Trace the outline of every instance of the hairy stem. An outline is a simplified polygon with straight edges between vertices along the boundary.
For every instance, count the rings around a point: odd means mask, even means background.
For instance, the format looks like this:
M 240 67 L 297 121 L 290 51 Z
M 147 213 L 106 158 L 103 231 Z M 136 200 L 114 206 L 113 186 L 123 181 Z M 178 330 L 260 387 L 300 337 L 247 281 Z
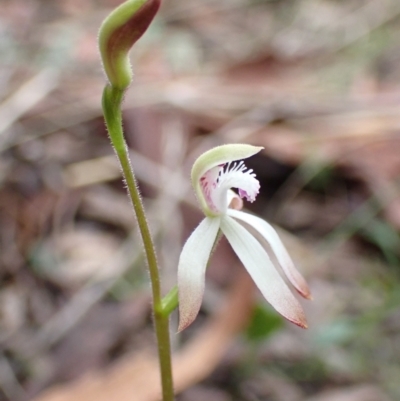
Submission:
M 124 91 L 108 85 L 104 88 L 102 103 L 104 115 L 111 142 L 114 148 L 120 163 L 127 188 L 136 216 L 140 232 L 143 242 L 149 270 L 152 289 L 154 321 L 158 347 L 162 386 L 163 401 L 173 401 L 174 397 L 171 362 L 171 356 L 169 332 L 169 314 L 163 313 L 163 305 L 161 295 L 159 272 L 155 249 L 145 212 L 129 157 L 127 146 L 123 135 L 121 105 L 122 103 Z

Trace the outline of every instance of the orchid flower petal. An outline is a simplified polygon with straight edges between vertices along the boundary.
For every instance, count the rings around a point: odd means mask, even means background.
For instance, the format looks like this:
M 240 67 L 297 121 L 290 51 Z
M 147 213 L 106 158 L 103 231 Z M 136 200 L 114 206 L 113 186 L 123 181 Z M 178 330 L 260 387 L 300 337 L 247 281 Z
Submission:
M 200 309 L 204 292 L 206 267 L 220 226 L 220 218 L 216 217 L 212 218 L 206 217 L 193 232 L 186 242 L 182 250 L 179 261 L 178 268 L 179 311 L 180 317 L 178 332 L 183 330 L 193 322 L 197 315 Z
M 247 158 L 259 152 L 262 148 L 244 144 L 228 144 L 226 145 L 218 146 L 202 154 L 195 162 L 193 166 L 191 175 L 192 179 L 192 183 L 203 211 L 209 217 L 218 215 L 215 211 L 211 210 L 202 190 L 200 181 L 203 175 L 215 167 L 223 165 L 227 163 Z
M 208 205 L 210 209 L 219 214 L 223 214 L 227 212 L 229 201 L 229 191 L 232 187 L 238 189 L 240 199 L 245 197 L 248 201 L 253 202 L 258 194 L 259 193 L 260 185 L 252 169 L 248 169 L 242 161 L 238 162 L 229 162 L 222 166 L 217 166 L 206 172 L 200 180 L 203 193 Z M 215 172 L 218 175 L 215 177 Z
M 233 249 L 245 267 L 259 289 L 268 302 L 281 314 L 287 319 L 301 327 L 306 328 L 307 324 L 305 316 L 302 307 L 293 295 L 275 268 L 272 262 L 259 242 L 242 226 L 232 218 L 227 215 L 221 218 L 221 229 L 227 238 Z
M 227 214 L 250 225 L 252 227 L 269 243 L 274 253 L 286 276 L 298 292 L 306 299 L 312 299 L 311 293 L 307 283 L 295 266 L 285 247 L 274 228 L 264 220 L 256 216 L 236 210 L 229 209 Z

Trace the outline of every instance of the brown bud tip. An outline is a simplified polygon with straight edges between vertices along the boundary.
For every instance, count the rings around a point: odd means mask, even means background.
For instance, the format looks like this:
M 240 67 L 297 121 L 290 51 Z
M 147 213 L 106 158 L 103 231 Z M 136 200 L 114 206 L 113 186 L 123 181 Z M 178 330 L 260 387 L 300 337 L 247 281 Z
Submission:
M 129 51 L 136 41 L 144 34 L 157 12 L 161 4 L 161 0 L 129 0 L 117 7 L 104 21 L 100 29 L 99 36 L 99 46 L 104 68 L 107 76 L 112 86 L 122 90 L 126 89 L 129 85 L 132 79 L 132 73 L 128 57 Z

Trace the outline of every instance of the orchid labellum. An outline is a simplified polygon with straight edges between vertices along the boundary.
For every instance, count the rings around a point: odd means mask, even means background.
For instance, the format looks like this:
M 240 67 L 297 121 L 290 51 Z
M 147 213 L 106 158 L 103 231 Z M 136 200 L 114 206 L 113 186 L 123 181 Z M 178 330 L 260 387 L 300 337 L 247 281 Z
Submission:
M 311 298 L 310 291 L 306 282 L 294 265 L 287 251 L 274 228 L 264 220 L 253 215 L 229 208 L 232 200 L 244 198 L 253 203 L 258 193 L 260 185 L 252 170 L 247 169 L 242 160 L 252 156 L 260 151 L 261 147 L 239 144 L 230 144 L 217 147 L 206 152 L 197 159 L 192 168 L 192 183 L 205 217 L 186 242 L 181 253 L 178 268 L 179 310 L 180 314 L 179 331 L 183 330 L 193 322 L 201 307 L 205 284 L 205 273 L 209 258 L 219 231 L 223 233 L 266 300 L 285 318 L 303 328 L 307 327 L 306 319 L 302 308 L 276 269 L 266 251 L 261 244 L 241 223 L 251 226 L 268 243 L 287 278 L 298 292 L 307 299 Z M 232 188 L 236 188 L 238 195 L 232 192 Z

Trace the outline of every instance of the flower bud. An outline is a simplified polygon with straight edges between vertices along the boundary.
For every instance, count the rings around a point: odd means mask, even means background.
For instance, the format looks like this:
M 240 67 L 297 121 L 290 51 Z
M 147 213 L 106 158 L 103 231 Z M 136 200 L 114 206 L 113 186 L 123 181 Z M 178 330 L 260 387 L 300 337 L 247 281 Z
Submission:
M 132 78 L 132 72 L 128 56 L 129 51 L 134 44 L 144 33 L 153 19 L 159 8 L 161 0 L 128 0 L 115 9 L 104 21 L 100 29 L 99 36 L 99 47 L 105 72 L 112 86 L 121 90 L 125 90 L 131 82 Z

